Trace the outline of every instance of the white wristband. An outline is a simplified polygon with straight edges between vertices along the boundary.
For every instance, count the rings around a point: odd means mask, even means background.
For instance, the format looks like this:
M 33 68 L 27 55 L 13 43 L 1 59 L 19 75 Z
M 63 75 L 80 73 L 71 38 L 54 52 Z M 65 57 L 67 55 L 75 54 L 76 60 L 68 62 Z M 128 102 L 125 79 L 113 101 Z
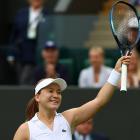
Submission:
M 121 74 L 113 69 L 107 81 L 109 83 L 114 86 L 117 86 L 121 76 Z

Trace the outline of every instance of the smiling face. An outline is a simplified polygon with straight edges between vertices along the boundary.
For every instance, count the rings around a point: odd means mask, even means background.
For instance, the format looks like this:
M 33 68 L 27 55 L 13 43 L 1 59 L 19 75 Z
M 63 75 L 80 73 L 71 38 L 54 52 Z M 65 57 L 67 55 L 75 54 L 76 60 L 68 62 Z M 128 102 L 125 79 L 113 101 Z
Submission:
M 35 97 L 36 101 L 38 102 L 39 108 L 44 108 L 46 110 L 56 111 L 59 107 L 61 103 L 62 96 L 61 95 L 61 90 L 58 84 L 54 83 L 53 83 L 48 86 L 44 88 L 40 91 L 40 94 L 37 94 Z

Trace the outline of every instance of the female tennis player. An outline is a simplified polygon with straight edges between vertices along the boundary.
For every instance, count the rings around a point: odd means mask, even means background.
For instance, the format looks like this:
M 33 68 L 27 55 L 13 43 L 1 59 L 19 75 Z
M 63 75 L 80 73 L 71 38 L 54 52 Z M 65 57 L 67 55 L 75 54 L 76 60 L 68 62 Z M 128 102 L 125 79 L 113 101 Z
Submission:
M 106 83 L 101 89 L 98 94 L 96 98 L 89 102 L 77 108 L 72 108 L 74 109 L 67 110 L 61 113 L 56 112 L 59 107 L 61 103 L 62 96 L 61 92 L 66 89 L 67 85 L 65 81 L 61 78 L 53 79 L 50 78 L 41 80 L 36 86 L 35 89 L 35 95 L 32 100 L 28 104 L 26 113 L 27 117 L 27 122 L 23 123 L 18 129 L 14 137 L 14 140 L 72 140 L 71 136 L 72 134 L 73 129 L 79 124 L 86 121 L 94 116 L 98 110 L 102 108 L 111 98 L 113 94 L 115 88 L 120 78 L 121 66 L 122 63 L 127 65 L 131 62 L 130 61 L 131 56 L 123 56 L 118 60 L 114 69 L 111 73 Z

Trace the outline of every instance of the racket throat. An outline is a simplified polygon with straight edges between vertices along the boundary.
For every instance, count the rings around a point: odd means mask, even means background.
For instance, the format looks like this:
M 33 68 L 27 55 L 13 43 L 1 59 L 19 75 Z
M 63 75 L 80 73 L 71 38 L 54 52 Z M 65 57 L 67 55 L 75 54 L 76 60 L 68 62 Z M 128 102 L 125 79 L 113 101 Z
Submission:
M 128 51 L 128 47 L 127 49 L 123 49 L 121 50 L 121 54 L 122 56 L 126 56 L 130 55 L 131 50 L 129 49 Z

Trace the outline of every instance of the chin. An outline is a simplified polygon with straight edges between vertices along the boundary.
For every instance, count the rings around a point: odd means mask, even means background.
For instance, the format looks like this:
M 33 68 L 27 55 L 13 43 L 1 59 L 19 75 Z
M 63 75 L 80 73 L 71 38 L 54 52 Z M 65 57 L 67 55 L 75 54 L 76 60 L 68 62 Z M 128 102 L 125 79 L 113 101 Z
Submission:
M 56 110 L 58 109 L 58 106 L 51 106 L 51 109 Z
M 50 109 L 55 110 L 56 111 L 59 107 L 61 105 L 50 105 Z

